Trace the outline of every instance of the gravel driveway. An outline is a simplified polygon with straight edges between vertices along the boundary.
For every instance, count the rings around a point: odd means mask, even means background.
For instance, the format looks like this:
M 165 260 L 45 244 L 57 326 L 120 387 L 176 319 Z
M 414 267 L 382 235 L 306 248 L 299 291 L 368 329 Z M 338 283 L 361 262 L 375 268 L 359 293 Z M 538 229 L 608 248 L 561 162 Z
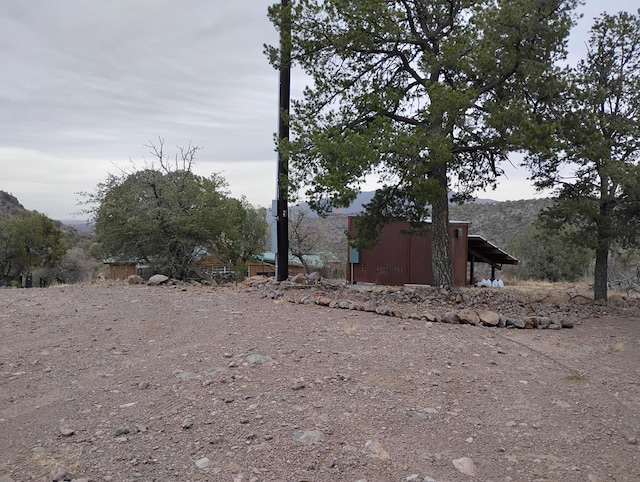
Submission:
M 0 482 L 71 480 L 82 481 L 351 481 L 639 481 L 640 475 L 640 322 L 637 308 L 613 310 L 604 307 L 576 320 L 573 330 L 516 330 L 431 322 L 263 298 L 259 290 L 239 287 L 147 286 L 97 284 L 36 289 L 0 289 Z

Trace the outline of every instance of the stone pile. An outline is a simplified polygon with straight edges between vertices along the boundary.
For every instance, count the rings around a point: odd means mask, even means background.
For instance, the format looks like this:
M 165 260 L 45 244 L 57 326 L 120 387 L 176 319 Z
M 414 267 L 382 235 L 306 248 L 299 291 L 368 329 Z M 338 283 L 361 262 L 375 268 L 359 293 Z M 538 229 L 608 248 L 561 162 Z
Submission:
M 574 322 L 563 312 L 551 315 L 540 307 L 535 307 L 539 312 L 522 315 L 524 309 L 532 310 L 532 306 L 526 306 L 513 295 L 503 290 L 478 289 L 452 290 L 430 287 L 394 287 L 349 285 L 320 279 L 317 275 L 297 275 L 286 281 L 278 282 L 271 278 L 257 276 L 246 279 L 242 284 L 246 289 L 259 290 L 263 297 L 306 305 L 312 304 L 333 308 L 369 312 L 391 317 L 454 324 L 465 324 L 488 327 L 520 329 L 552 329 L 573 328 Z

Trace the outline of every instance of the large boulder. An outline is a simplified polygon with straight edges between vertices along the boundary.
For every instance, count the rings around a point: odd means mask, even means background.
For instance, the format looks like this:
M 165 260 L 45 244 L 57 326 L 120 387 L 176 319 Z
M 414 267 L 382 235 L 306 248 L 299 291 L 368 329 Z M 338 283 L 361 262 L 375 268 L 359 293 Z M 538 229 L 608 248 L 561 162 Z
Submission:
M 494 311 L 484 310 L 477 313 L 480 321 L 483 325 L 490 326 L 498 326 L 500 323 L 500 315 Z
M 467 309 L 463 309 L 458 312 L 458 318 L 460 323 L 476 325 L 480 324 L 480 319 L 478 315 L 474 310 Z
M 166 283 L 169 279 L 170 278 L 166 276 L 161 274 L 157 274 L 150 277 L 147 284 L 150 286 L 157 286 Z

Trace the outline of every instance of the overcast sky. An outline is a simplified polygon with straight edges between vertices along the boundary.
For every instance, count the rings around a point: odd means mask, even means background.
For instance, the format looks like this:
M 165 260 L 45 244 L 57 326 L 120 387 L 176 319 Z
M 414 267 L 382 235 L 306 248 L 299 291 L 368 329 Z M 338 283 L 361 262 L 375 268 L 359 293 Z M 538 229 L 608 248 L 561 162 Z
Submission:
M 141 158 L 150 156 L 144 145 L 162 136 L 171 152 L 176 145 L 202 145 L 194 171 L 205 176 L 218 171 L 227 179 L 233 197 L 245 195 L 252 204 L 267 206 L 275 194 L 276 159 L 272 134 L 277 130 L 278 76 L 263 55 L 263 43 L 277 44 L 277 34 L 265 15 L 270 0 L 0 0 L 0 189 L 14 194 L 27 209 L 34 209 L 56 219 L 78 218 L 78 191 L 90 191 L 111 172 L 128 167 L 130 158 L 142 165 Z M 632 0 L 587 0 L 582 21 L 573 33 L 570 44 L 572 60 L 584 54 L 586 35 L 594 17 L 603 12 L 633 11 Z M 512 171 L 497 191 L 479 195 L 500 200 L 536 197 L 524 171 Z M 294 95 L 303 88 L 294 81 Z

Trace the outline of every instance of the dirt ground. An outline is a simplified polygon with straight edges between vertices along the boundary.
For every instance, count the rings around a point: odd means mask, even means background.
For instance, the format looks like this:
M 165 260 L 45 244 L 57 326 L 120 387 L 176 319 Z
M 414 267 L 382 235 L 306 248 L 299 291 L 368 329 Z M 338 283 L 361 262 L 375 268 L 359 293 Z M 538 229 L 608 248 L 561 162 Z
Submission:
M 0 289 L 0 481 L 233 481 L 361 481 L 639 481 L 640 473 L 640 322 L 637 309 L 600 307 L 576 318 L 573 330 L 515 330 L 428 322 L 263 298 L 260 291 L 234 287 L 135 286 L 97 284 L 36 289 Z

